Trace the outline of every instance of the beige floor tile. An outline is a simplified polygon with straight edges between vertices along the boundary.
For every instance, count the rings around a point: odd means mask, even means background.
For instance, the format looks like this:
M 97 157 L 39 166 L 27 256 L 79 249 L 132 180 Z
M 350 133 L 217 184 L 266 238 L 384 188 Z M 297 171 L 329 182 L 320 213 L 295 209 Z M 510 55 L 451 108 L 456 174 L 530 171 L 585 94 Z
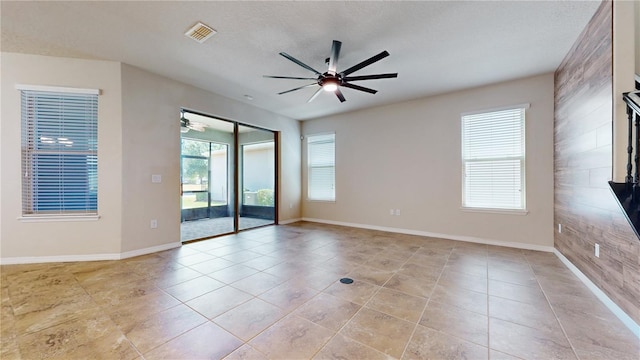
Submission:
M 591 342 L 586 342 L 578 340 L 570 340 L 578 356 L 582 360 L 638 360 L 640 357 L 640 348 L 639 350 L 636 345 L 636 350 L 630 349 L 618 348 L 614 349 Z M 640 340 L 638 340 L 639 344 Z
M 155 314 L 176 306 L 180 304 L 180 301 L 162 291 L 158 291 L 133 299 L 126 303 L 111 307 L 103 307 L 103 309 L 119 327 L 125 333 L 129 332 L 137 323 L 141 322 Z
M 183 359 L 221 359 L 243 345 L 243 342 L 218 326 L 210 322 L 205 323 L 192 329 L 143 355 L 146 360 L 164 359 L 168 360 Z
M 401 275 L 408 276 L 422 280 L 423 280 L 429 283 L 435 283 L 438 279 L 443 270 L 443 266 L 429 266 L 424 264 L 406 263 L 395 273 Z
M 261 256 L 253 259 L 242 263 L 244 265 L 253 268 L 257 270 L 262 271 L 269 268 L 279 264 L 284 261 L 281 259 L 277 258 L 266 255 Z
M 475 262 L 466 262 L 458 261 L 456 262 L 448 261 L 445 266 L 444 271 L 451 271 L 470 275 L 478 277 L 482 277 L 487 278 L 487 265 L 483 264 L 479 264 Z
M 272 359 L 307 359 L 312 357 L 332 336 L 333 332 L 325 328 L 315 324 L 305 319 L 295 316 L 288 316 L 278 322 L 250 341 L 249 344 Z
M 176 259 L 177 262 L 185 266 L 192 266 L 199 263 L 205 262 L 205 261 L 214 259 L 217 257 L 212 255 L 203 253 L 197 253 L 195 254 L 186 256 Z
M 179 305 L 158 313 L 154 314 L 148 318 L 136 324 L 126 335 L 138 350 L 144 354 L 170 340 L 206 322 L 207 319 L 185 305 Z
M 522 358 L 507 354 L 491 349 L 490 348 L 489 354 L 489 358 L 492 360 L 518 360 Z
M 488 293 L 489 295 L 527 303 L 534 305 L 547 305 L 548 303 L 547 299 L 539 286 L 532 287 L 519 285 L 491 279 L 489 280 Z
M 430 250 L 433 252 L 438 251 L 434 254 L 430 254 L 418 253 L 414 254 L 407 260 L 406 264 L 413 264 L 426 267 L 430 267 L 435 268 L 441 270 L 448 261 L 448 251 Z
M 320 293 L 294 312 L 295 315 L 299 316 L 332 330 L 337 331 L 362 307 L 356 304 L 324 293 Z
M 313 359 L 317 360 L 332 359 L 367 360 L 393 360 L 394 358 L 381 352 L 338 334 L 336 334 L 321 350 Z
M 343 335 L 396 358 L 400 358 L 406 345 L 410 338 L 415 325 L 411 323 L 371 309 L 363 308 L 348 322 L 340 332 Z
M 416 324 L 419 320 L 427 302 L 427 299 L 411 295 L 386 288 L 383 288 L 378 291 L 366 305 L 367 307 L 396 317 Z
M 388 271 L 396 271 L 405 264 L 406 260 L 400 260 L 386 257 L 387 255 L 386 253 L 383 255 L 378 255 L 372 259 L 364 263 L 364 265 L 381 270 Z
M 583 305 L 572 308 L 554 306 L 554 309 L 571 342 L 578 341 L 584 344 L 592 344 L 597 345 L 596 349 L 600 348 L 612 350 L 613 353 L 634 354 L 640 354 L 640 340 L 627 328 L 611 313 L 603 313 L 597 308 L 603 304 L 594 304 L 592 312 L 580 310 Z
M 244 341 L 248 341 L 259 333 L 285 316 L 286 313 L 281 309 L 260 299 L 254 298 L 213 319 L 213 321 Z
M 472 291 L 461 288 L 453 287 L 446 287 L 442 285 L 437 285 L 433 292 L 431 299 L 433 301 L 454 306 L 466 310 L 475 312 L 480 314 L 487 315 L 487 311 L 488 303 L 487 294 Z
M 185 303 L 187 305 L 202 315 L 210 319 L 212 319 L 242 303 L 243 303 L 253 298 L 253 296 L 230 286 L 225 286 L 193 299 Z
M 206 276 L 203 276 L 186 281 L 163 290 L 165 291 L 179 300 L 185 302 L 209 292 L 225 286 L 225 284 L 219 281 Z
M 231 286 L 253 295 L 257 296 L 285 282 L 285 279 L 282 279 L 270 274 L 262 272 L 260 272 L 234 282 Z
M 523 286 L 538 287 L 539 285 L 535 276 L 534 272 L 522 272 L 510 271 L 501 269 L 489 268 L 488 273 L 489 279 L 497 280 Z
M 490 318 L 490 323 L 489 327 L 490 331 L 489 339 L 491 348 L 515 356 L 528 359 L 577 359 L 569 344 L 566 338 L 555 336 L 547 332 L 505 321 L 493 318 Z
M 402 359 L 439 359 L 443 360 L 472 359 L 477 360 L 488 359 L 488 348 L 462 340 L 419 325 L 418 325 L 402 357 Z
M 160 289 L 156 287 L 153 281 L 145 279 L 141 280 L 138 280 L 115 287 L 107 286 L 100 288 L 94 287 L 94 291 L 90 293 L 92 298 L 98 305 L 106 307 L 115 306 L 126 304 L 148 294 L 160 292 Z
M 384 270 L 378 269 L 370 266 L 362 265 L 355 269 L 346 276 L 355 280 L 362 281 L 370 283 L 374 285 L 382 286 L 384 284 L 394 275 L 394 271 Z
M 439 280 L 438 281 L 438 285 L 441 285 L 447 288 L 461 288 L 474 291 L 476 292 L 487 293 L 488 286 L 487 285 L 488 283 L 486 278 L 471 275 L 447 270 L 443 272 Z
M 165 270 L 158 272 L 154 272 L 151 277 L 155 285 L 160 288 L 164 289 L 195 278 L 202 276 L 202 274 L 188 267 L 182 267 L 174 269 Z
M 338 281 L 326 289 L 322 292 L 362 305 L 364 305 L 380 288 L 380 287 L 366 282 L 356 281 L 350 284 L 344 284 Z
M 489 320 L 487 316 L 465 310 L 446 304 L 442 304 L 434 301 L 430 301 L 419 322 L 420 325 L 478 344 L 484 346 L 488 346 L 488 330 Z
M 489 313 L 490 317 L 495 318 L 530 327 L 551 333 L 555 333 L 559 337 L 563 337 L 562 329 L 552 310 L 548 305 L 544 304 L 533 305 L 512 300 L 490 296 L 489 299 Z
M 209 274 L 229 267 L 235 265 L 235 263 L 231 261 L 221 258 L 215 258 L 189 266 L 189 268 L 202 274 Z
M 246 262 L 247 261 L 259 258 L 263 256 L 262 254 L 248 250 L 243 250 L 245 251 L 241 251 L 235 252 L 221 257 L 224 259 L 228 260 L 237 264 Z
M 227 284 L 231 284 L 237 281 L 257 273 L 259 271 L 253 268 L 239 264 L 237 264 L 209 274 L 208 276 L 212 278 Z
M 403 292 L 411 295 L 418 296 L 425 298 L 429 297 L 435 285 L 435 281 L 422 279 L 404 275 L 396 274 L 390 280 L 385 283 L 384 287 L 387 288 Z
M 58 358 L 63 359 L 143 359 L 143 350 L 147 358 L 179 358 L 278 359 L 339 358 L 358 359 L 407 358 L 532 359 L 561 358 L 638 360 L 640 341 L 578 280 L 554 254 L 315 223 L 302 222 L 290 225 L 267 227 L 188 244 L 178 248 L 118 261 L 104 261 L 0 266 L 0 359 Z M 338 282 L 342 276 L 356 279 L 349 285 Z M 218 280 L 208 275 L 217 273 Z
M 287 312 L 291 311 L 298 307 L 317 294 L 319 292 L 313 289 L 295 284 L 296 283 L 286 282 L 258 296 L 261 299 L 277 306 Z
M 269 360 L 266 356 L 253 348 L 249 345 L 245 344 L 223 359 L 226 360 Z
M 93 300 L 90 296 L 85 294 L 85 295 L 68 298 L 60 299 L 49 297 L 45 298 L 39 297 L 35 297 L 31 300 L 38 303 L 36 310 L 15 315 L 15 328 L 17 333 L 22 334 L 36 332 L 46 328 L 79 318 L 95 316 L 95 314 L 100 312 L 98 305 Z
M 130 342 L 108 317 L 103 315 L 99 315 L 83 318 L 78 318 L 19 338 L 20 353 L 23 359 L 84 359 L 101 357 L 107 359 L 134 359 L 140 355 L 132 346 Z

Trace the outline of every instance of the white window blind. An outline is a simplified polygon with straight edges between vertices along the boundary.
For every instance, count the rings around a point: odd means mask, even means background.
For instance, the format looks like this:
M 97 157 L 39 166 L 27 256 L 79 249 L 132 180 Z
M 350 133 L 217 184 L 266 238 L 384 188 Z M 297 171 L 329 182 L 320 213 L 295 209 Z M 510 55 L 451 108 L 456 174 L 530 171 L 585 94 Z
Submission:
M 308 191 L 308 200 L 314 200 L 335 201 L 335 134 L 322 134 L 320 135 L 312 135 L 307 137 Z
M 97 127 L 98 99 L 97 90 L 92 93 L 88 91 L 75 93 L 63 88 L 61 92 L 21 89 L 22 140 L 22 193 L 23 215 L 46 215 L 97 214 L 97 165 L 98 161 L 97 146 Z
M 525 210 L 525 202 L 524 172 L 525 166 L 525 107 L 512 109 L 467 115 L 462 115 L 462 152 L 463 174 L 463 207 L 476 208 Z

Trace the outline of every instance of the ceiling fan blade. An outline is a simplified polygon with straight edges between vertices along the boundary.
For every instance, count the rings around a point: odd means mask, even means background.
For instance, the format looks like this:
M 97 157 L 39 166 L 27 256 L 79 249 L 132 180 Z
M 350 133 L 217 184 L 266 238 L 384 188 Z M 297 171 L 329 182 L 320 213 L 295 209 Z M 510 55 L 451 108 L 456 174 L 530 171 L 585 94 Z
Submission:
M 346 100 L 344 96 L 340 90 L 339 88 L 335 90 L 335 93 L 338 98 L 340 101 L 341 102 L 345 102 Z
M 321 73 L 309 66 L 291 56 L 284 52 L 281 52 L 280 55 L 286 58 L 302 67 L 315 73 L 318 75 L 321 75 Z
M 340 73 L 343 77 L 357 71 L 378 61 L 390 55 L 389 54 L 386 50 L 374 56 L 355 65 L 347 69 Z
M 318 80 L 315 78 L 295 77 L 283 76 L 277 76 L 263 75 L 264 78 L 268 78 L 283 79 L 288 79 L 305 80 Z
M 331 54 L 329 59 L 328 72 L 331 74 L 336 74 L 337 65 L 339 57 L 342 42 L 335 40 L 333 40 L 331 51 Z
M 346 81 L 354 81 L 367 80 L 378 79 L 393 78 L 397 78 L 398 74 L 396 73 L 387 73 L 385 74 L 366 75 L 362 76 L 344 77 L 343 80 Z
M 312 102 L 316 97 L 318 97 L 323 90 L 323 89 L 321 86 L 312 96 L 307 102 L 308 103 Z
M 302 89 L 308 87 L 312 86 L 317 85 L 317 83 L 313 83 L 311 84 L 310 84 L 295 88 L 285 91 L 278 93 L 278 95 L 280 95 L 291 92 Z
M 377 93 L 377 90 L 372 89 L 349 83 L 343 82 L 340 86 L 346 87 L 361 91 L 366 92 L 373 94 Z

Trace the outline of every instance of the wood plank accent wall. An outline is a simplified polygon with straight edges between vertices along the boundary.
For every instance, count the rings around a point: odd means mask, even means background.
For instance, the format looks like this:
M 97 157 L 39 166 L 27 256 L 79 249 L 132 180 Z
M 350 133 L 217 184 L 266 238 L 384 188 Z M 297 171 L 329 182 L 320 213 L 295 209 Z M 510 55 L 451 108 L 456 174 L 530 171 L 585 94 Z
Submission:
M 554 127 L 555 185 L 555 197 L 554 214 L 556 227 L 555 236 L 555 248 L 565 256 L 632 318 L 640 324 L 640 242 L 631 229 L 607 184 L 612 174 L 612 156 L 613 96 L 623 96 L 612 92 L 612 2 L 605 0 L 580 36 L 555 73 L 555 123 Z M 600 257 L 596 258 L 594 254 L 595 243 L 600 244 Z M 557 224 L 562 224 L 562 232 L 558 233 Z

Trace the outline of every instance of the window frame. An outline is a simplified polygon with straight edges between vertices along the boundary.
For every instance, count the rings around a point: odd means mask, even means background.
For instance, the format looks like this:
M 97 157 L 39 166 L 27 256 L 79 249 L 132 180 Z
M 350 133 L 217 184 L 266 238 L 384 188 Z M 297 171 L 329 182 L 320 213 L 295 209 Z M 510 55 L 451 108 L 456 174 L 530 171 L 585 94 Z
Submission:
M 314 202 L 336 202 L 336 132 L 325 132 L 321 133 L 309 134 L 305 136 L 306 144 L 306 159 L 307 181 L 306 201 Z M 327 137 L 325 136 L 332 136 L 331 142 L 333 145 L 333 160 L 330 165 L 316 166 L 314 168 L 333 168 L 332 191 L 332 196 L 328 197 L 317 197 L 311 195 L 312 167 L 314 167 L 311 160 L 311 155 L 310 146 L 313 138 Z
M 476 212 L 485 212 L 503 214 L 525 215 L 528 214 L 527 205 L 526 176 L 526 117 L 530 104 L 521 104 L 517 105 L 463 113 L 460 116 L 460 120 L 461 127 L 460 131 L 461 137 L 461 196 L 461 208 L 463 211 Z M 477 115 L 487 115 L 514 110 L 521 111 L 520 125 L 521 147 L 521 155 L 513 156 L 503 156 L 472 158 L 465 158 L 465 118 Z M 501 161 L 507 161 L 509 160 L 519 160 L 520 168 L 520 207 L 480 206 L 474 206 L 468 203 L 467 198 L 469 191 L 467 187 L 467 163 L 478 162 Z
M 18 219 L 24 221 L 72 221 L 95 220 L 101 218 L 98 214 L 99 208 L 98 200 L 99 184 L 98 130 L 99 122 L 99 96 L 102 92 L 98 89 L 75 88 L 18 84 L 14 87 L 20 92 L 21 126 L 21 201 L 21 215 Z M 88 127 L 81 129 L 80 138 L 87 143 L 78 150 L 65 150 L 60 144 L 59 148 L 41 149 L 36 146 L 36 129 L 40 126 L 51 125 L 55 120 L 41 118 L 36 114 L 24 108 L 25 101 L 31 101 L 25 96 L 30 96 L 37 101 L 49 101 L 37 97 L 61 97 L 60 105 L 65 101 L 72 101 L 69 98 L 62 100 L 66 94 L 71 97 L 87 96 L 85 105 L 89 105 L 90 123 Z M 49 155 L 68 161 L 73 161 L 74 157 L 83 158 L 87 161 L 86 176 L 82 182 L 66 179 L 59 179 L 63 184 L 72 181 L 73 186 L 84 186 L 86 190 L 95 189 L 95 209 L 91 196 L 86 196 L 85 206 L 73 209 L 77 204 L 70 203 L 72 208 L 67 208 L 67 204 L 60 202 L 56 208 L 50 210 L 39 208 L 35 195 L 38 180 L 32 173 L 25 170 L 39 165 L 38 155 L 45 156 Z M 74 134 L 72 129 L 58 134 L 58 143 L 71 147 L 67 142 L 74 138 L 78 139 L 78 135 Z M 60 113 L 54 113 L 62 122 L 70 120 Z M 64 172 L 59 171 L 58 176 L 72 176 L 74 171 Z M 65 160 L 65 156 L 70 156 L 69 160 Z M 62 196 L 57 201 L 63 201 Z

